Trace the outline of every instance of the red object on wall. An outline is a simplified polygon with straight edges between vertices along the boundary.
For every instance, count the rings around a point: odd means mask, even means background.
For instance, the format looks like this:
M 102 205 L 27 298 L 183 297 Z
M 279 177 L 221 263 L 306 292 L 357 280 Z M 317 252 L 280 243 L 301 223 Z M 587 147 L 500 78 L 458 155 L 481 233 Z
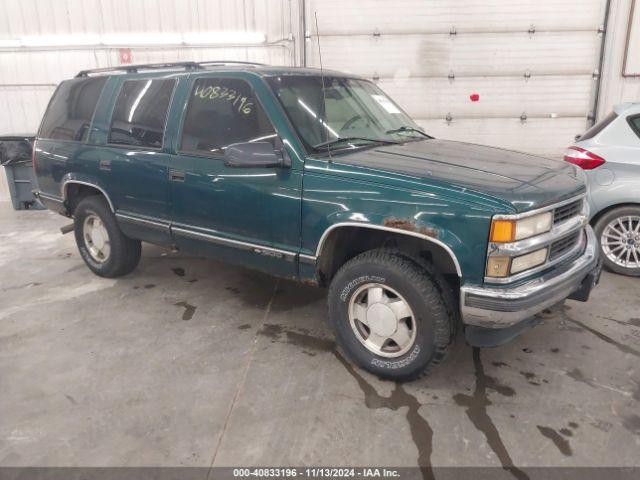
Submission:
M 120 48 L 119 51 L 119 58 L 120 64 L 131 64 L 133 60 L 132 55 L 131 49 L 129 48 Z
M 475 93 L 474 93 L 470 95 L 470 100 L 473 102 L 478 102 L 480 98 L 479 94 Z

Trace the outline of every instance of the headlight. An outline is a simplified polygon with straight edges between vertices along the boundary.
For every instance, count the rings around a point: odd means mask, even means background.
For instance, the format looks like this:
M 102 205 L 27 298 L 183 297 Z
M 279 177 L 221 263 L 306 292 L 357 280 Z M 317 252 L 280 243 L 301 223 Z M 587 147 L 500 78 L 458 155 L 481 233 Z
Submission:
M 552 212 L 546 212 L 517 220 L 493 219 L 491 227 L 490 241 L 496 243 L 507 243 L 532 237 L 550 231 L 552 226 Z

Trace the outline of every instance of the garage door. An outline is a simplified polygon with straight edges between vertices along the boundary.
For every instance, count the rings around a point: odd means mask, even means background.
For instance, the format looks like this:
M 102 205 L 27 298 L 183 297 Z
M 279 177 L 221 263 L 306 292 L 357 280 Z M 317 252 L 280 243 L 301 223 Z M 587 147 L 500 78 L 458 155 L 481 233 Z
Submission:
M 306 65 L 319 66 L 315 18 L 317 11 L 323 67 L 354 73 L 374 80 L 406 110 L 428 132 L 437 137 L 487 144 L 558 157 L 575 136 L 585 130 L 593 108 L 602 39 L 601 27 L 604 19 L 605 0 L 468 0 L 464 2 L 453 0 L 360 0 L 349 2 L 337 0 L 305 0 Z

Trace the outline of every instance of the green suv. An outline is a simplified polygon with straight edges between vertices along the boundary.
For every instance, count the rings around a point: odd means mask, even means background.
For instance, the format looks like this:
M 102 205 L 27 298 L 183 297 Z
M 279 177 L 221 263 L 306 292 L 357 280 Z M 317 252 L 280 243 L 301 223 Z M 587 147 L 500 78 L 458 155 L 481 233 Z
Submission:
M 506 150 L 431 138 L 371 81 L 345 74 L 311 69 L 273 67 L 239 62 L 182 62 L 85 71 L 59 85 L 45 113 L 34 147 L 34 166 L 38 182 L 37 195 L 48 208 L 73 218 L 78 249 L 89 268 L 102 277 L 128 275 L 139 263 L 142 241 L 171 247 L 328 288 L 328 314 L 341 347 L 355 363 L 381 377 L 400 380 L 414 379 L 442 360 L 459 326 L 472 346 L 495 346 L 510 340 L 539 321 L 535 314 L 567 298 L 586 301 L 600 273 L 597 243 L 589 224 L 584 173 L 570 164 Z

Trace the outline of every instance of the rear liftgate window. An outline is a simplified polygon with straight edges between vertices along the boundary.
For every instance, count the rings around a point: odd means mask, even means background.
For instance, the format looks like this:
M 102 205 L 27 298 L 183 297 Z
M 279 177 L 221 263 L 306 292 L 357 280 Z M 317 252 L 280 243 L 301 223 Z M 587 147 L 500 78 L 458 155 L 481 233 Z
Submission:
M 77 141 L 87 141 L 92 118 L 99 98 L 107 79 L 105 76 L 100 78 L 76 79 L 62 82 L 56 91 L 46 111 L 39 134 L 40 138 Z
M 196 81 L 191 93 L 185 118 L 180 150 L 185 152 L 215 156 L 222 156 L 227 146 L 235 143 L 260 141 L 275 142 L 276 134 L 274 129 L 256 98 L 250 85 L 243 80 L 228 78 L 201 78 Z
M 115 104 L 109 134 L 109 143 L 157 149 L 162 147 L 165 124 L 173 90 L 176 82 L 169 79 L 147 79 L 143 80 L 130 80 L 124 82 Z

